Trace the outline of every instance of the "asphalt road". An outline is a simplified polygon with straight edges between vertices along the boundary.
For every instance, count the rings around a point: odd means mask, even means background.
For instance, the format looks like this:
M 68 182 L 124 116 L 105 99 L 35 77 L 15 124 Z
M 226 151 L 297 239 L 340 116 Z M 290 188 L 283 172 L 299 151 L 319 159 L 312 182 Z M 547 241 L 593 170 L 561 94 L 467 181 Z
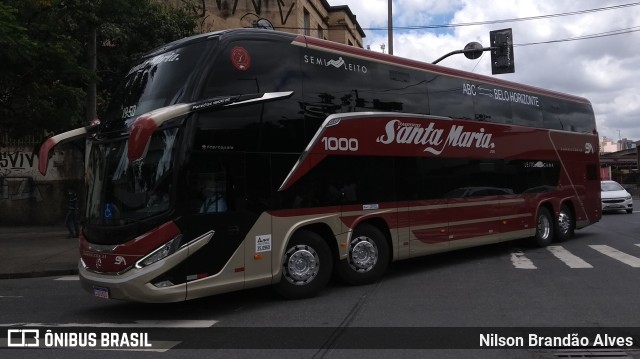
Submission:
M 38 328 L 44 333 L 48 329 L 54 333 L 75 332 L 97 333 L 97 342 L 101 332 L 127 333 L 144 332 L 153 346 L 143 349 L 165 351 L 165 355 L 200 358 L 204 354 L 214 357 L 319 357 L 330 358 L 353 357 L 478 357 L 555 358 L 572 352 L 567 348 L 546 348 L 478 349 L 478 333 L 500 333 L 516 337 L 549 327 L 557 327 L 558 337 L 575 333 L 593 340 L 595 335 L 616 334 L 623 327 L 621 336 L 634 335 L 632 345 L 588 349 L 599 356 L 614 355 L 640 356 L 640 248 L 640 214 L 606 214 L 600 223 L 576 232 L 574 239 L 546 248 L 536 248 L 523 240 L 394 263 L 381 282 L 367 286 L 353 287 L 334 281 L 316 298 L 297 301 L 283 301 L 267 287 L 174 304 L 135 304 L 95 298 L 80 289 L 76 276 L 0 280 L 0 348 L 6 347 L 7 330 Z M 114 353 L 88 349 L 13 349 L 0 349 L 0 356 L 25 357 L 42 354 L 52 357 L 85 357 L 90 350 L 92 358 Z M 117 351 L 118 355 L 146 357 L 154 352 Z

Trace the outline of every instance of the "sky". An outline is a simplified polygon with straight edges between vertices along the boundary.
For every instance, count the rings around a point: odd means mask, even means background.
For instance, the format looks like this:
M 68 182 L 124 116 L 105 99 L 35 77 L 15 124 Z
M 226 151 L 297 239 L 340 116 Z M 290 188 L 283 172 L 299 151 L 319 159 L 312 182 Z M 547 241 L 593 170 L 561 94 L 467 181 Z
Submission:
M 467 43 L 475 41 L 489 47 L 489 31 L 513 28 L 515 74 L 491 75 L 490 54 L 486 51 L 480 59 L 470 60 L 463 55 L 454 55 L 443 60 L 437 65 L 445 66 L 584 97 L 590 100 L 594 108 L 599 134 L 615 141 L 624 138 L 635 141 L 640 139 L 640 2 L 617 0 L 515 0 L 511 1 L 479 0 L 393 0 L 393 55 L 431 63 L 446 53 L 464 48 Z M 384 52 L 388 52 L 387 21 L 388 0 L 327 0 L 331 6 L 348 5 L 367 35 L 362 42 L 373 51 L 381 52 L 381 44 L 385 45 Z M 539 19 L 462 26 L 434 27 L 433 25 L 465 24 L 501 20 L 523 19 L 533 17 L 543 17 Z M 609 34 L 615 35 L 570 41 L 545 42 Z M 578 14 L 558 16 L 567 13 Z

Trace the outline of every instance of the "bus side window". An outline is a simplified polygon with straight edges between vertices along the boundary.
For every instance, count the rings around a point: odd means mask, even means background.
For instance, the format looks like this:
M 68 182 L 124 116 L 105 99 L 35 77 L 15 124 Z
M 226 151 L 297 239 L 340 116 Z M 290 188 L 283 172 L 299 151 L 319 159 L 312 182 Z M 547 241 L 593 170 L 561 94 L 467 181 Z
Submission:
M 543 121 L 543 127 L 550 129 L 569 130 L 569 123 L 564 123 L 568 119 L 564 116 L 565 110 L 565 106 L 561 101 L 546 97 L 541 98 L 542 105 Z
M 567 102 L 567 114 L 568 118 L 567 120 L 571 126 L 570 131 L 582 132 L 591 133 L 595 129 L 594 122 L 593 111 L 591 107 L 587 104 L 571 102 Z
M 513 121 L 513 124 L 518 125 L 530 127 L 535 127 L 540 128 L 544 126 L 543 122 L 543 118 L 541 108 L 534 105 L 518 103 L 514 103 L 511 105 Z
M 436 75 L 432 79 L 427 78 L 428 93 L 428 97 L 431 115 L 448 117 L 460 119 L 475 119 L 475 114 L 473 96 L 475 90 L 471 88 L 469 83 L 464 82 L 464 80 L 440 75 Z

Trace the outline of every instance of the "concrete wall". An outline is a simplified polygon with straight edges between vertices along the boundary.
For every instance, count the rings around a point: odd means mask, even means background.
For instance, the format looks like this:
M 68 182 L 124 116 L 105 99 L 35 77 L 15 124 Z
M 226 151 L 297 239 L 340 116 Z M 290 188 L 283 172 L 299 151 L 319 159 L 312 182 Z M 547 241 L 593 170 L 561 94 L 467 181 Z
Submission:
M 45 177 L 38 172 L 38 156 L 33 146 L 26 146 L 0 147 L 0 226 L 35 225 L 44 225 L 63 224 L 66 213 L 66 192 L 68 188 L 74 188 L 79 195 L 79 204 L 83 209 L 84 199 L 84 150 L 82 144 L 77 141 L 76 143 L 64 144 L 56 148 L 52 157 L 49 162 L 49 168 Z

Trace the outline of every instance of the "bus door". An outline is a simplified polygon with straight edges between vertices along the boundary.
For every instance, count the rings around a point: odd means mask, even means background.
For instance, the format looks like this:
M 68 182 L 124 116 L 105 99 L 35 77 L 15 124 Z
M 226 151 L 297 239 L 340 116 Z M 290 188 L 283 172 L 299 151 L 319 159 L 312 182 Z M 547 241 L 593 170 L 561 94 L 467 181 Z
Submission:
M 237 289 L 243 289 L 245 276 L 252 272 L 245 255 L 247 251 L 245 239 L 260 214 L 252 209 L 247 198 L 246 167 L 249 160 L 245 154 L 240 152 L 225 152 L 203 149 L 194 151 L 187 172 L 187 185 L 183 192 L 187 195 L 187 212 L 180 220 L 183 224 L 184 234 L 194 238 L 210 230 L 215 231 L 209 243 L 193 255 L 187 263 L 187 291 L 196 289 L 200 286 L 206 286 L 206 279 L 215 277 L 218 282 L 237 283 Z

